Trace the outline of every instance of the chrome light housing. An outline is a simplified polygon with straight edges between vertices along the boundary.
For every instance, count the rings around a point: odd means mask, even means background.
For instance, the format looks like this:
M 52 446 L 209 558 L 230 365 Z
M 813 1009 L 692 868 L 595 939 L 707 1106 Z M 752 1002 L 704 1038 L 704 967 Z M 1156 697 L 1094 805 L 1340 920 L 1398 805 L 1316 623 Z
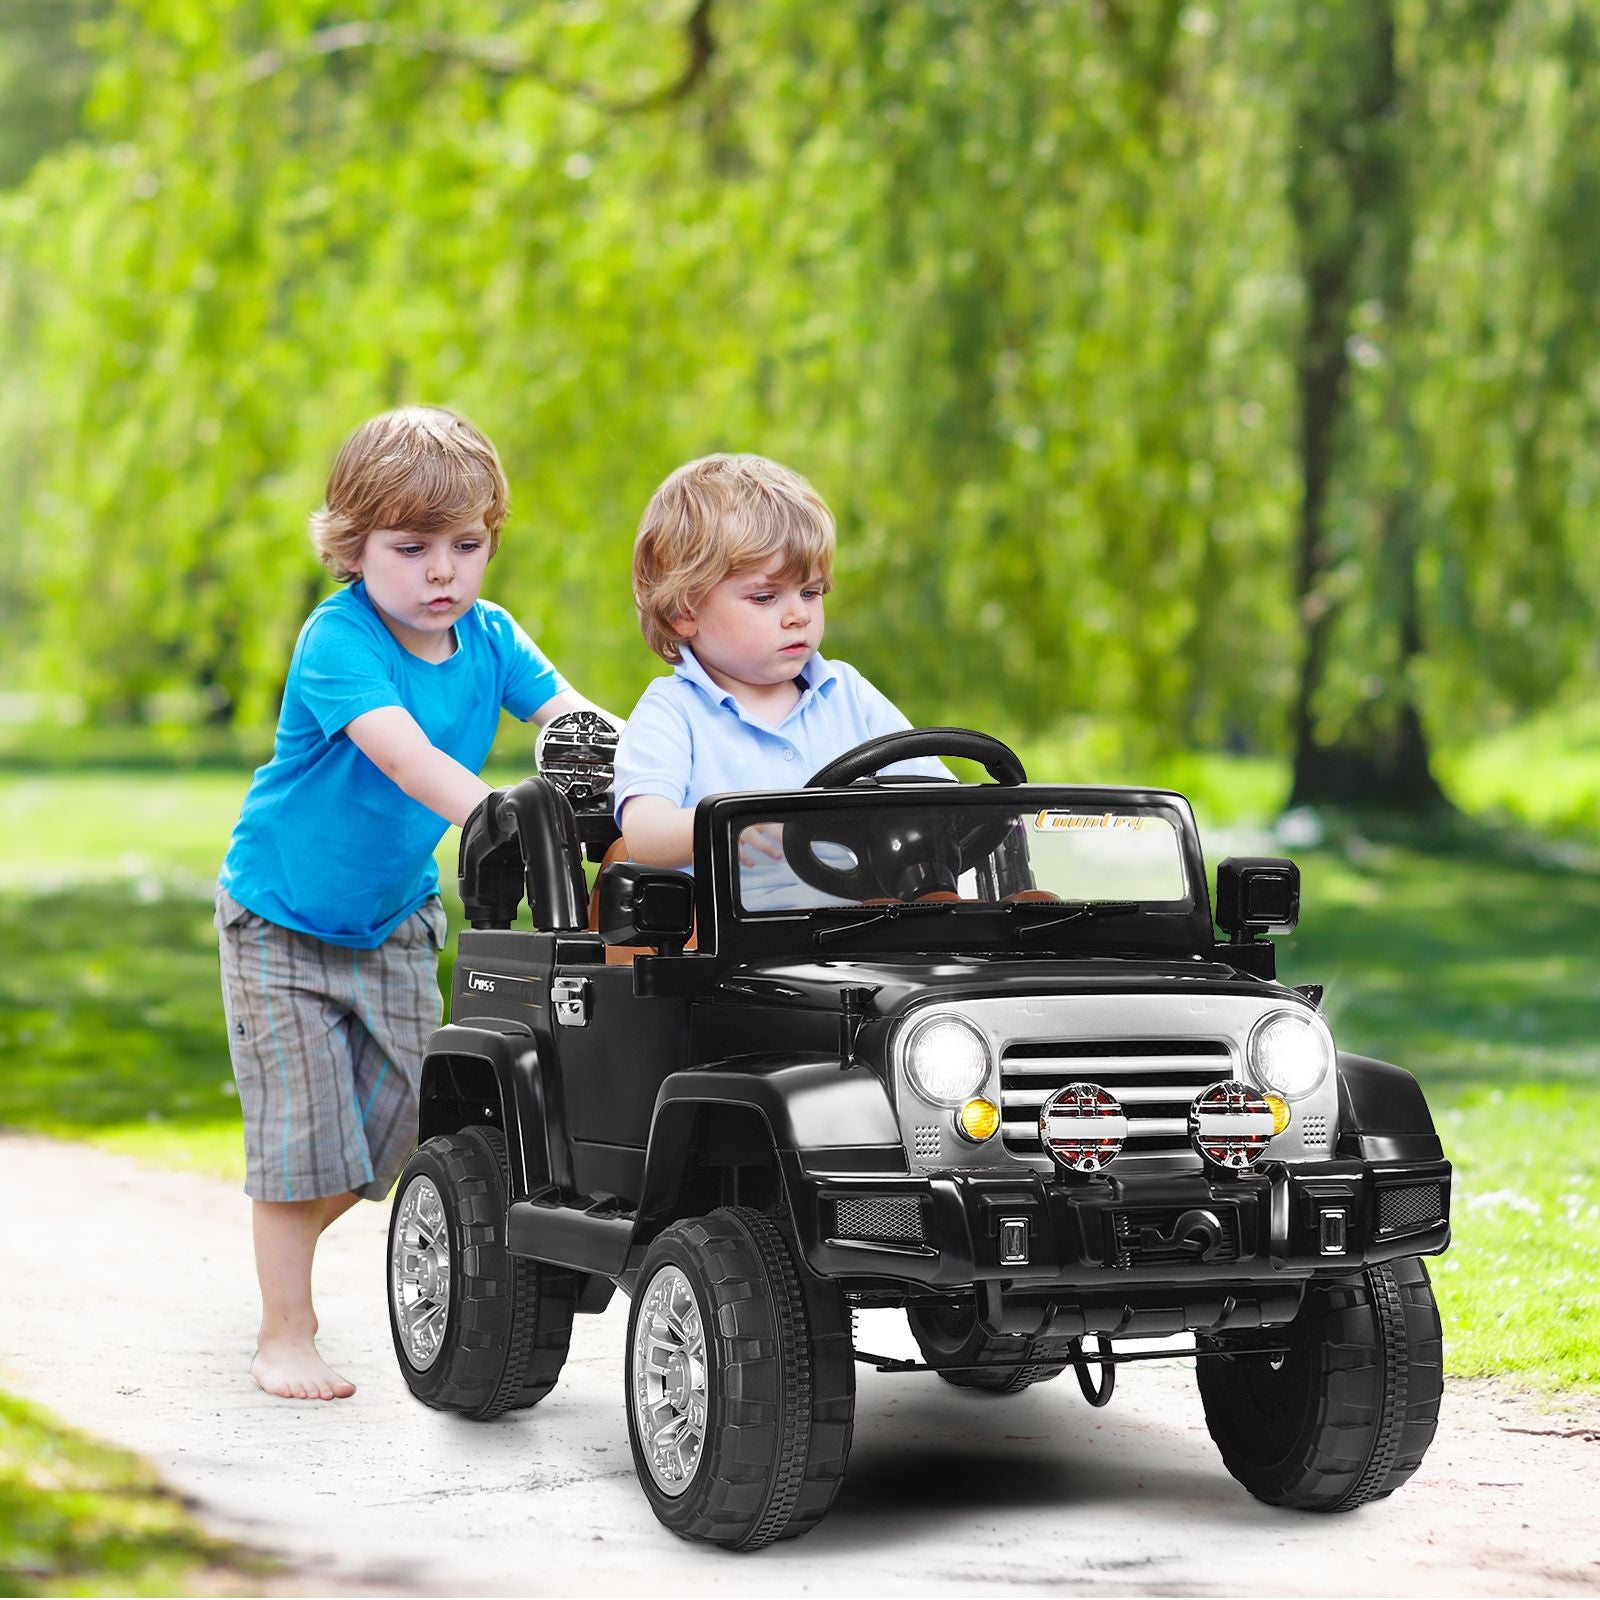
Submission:
M 975 1096 L 988 1080 L 992 1066 L 991 1048 L 983 1032 L 957 1012 L 939 1011 L 920 1018 L 904 1033 L 900 1047 L 906 1078 L 914 1092 L 928 1103 L 955 1108 Z
M 621 725 L 598 711 L 582 709 L 561 713 L 542 728 L 535 742 L 535 762 L 540 773 L 554 783 L 574 806 L 602 801 L 612 790 L 614 761 Z
M 1306 1097 L 1322 1083 L 1333 1063 L 1334 1051 L 1331 1036 L 1322 1021 L 1302 1011 L 1279 1010 L 1264 1016 L 1255 1026 L 1248 1041 L 1247 1058 L 1252 1075 L 1258 1083 L 1290 1100 Z
M 1038 1123 L 1041 1142 L 1046 1151 L 1067 1170 L 1082 1174 L 1098 1172 L 1118 1156 L 1128 1135 L 1128 1123 L 1123 1107 L 1106 1089 L 1093 1083 L 1077 1082 L 1068 1084 L 1051 1096 L 1042 1107 Z
M 1239 1170 L 1250 1168 L 1261 1158 L 1275 1130 L 1274 1114 L 1263 1096 L 1255 1087 L 1237 1080 L 1224 1080 L 1199 1093 L 1191 1104 L 1188 1121 L 1191 1142 L 1204 1159 L 1224 1169 Z

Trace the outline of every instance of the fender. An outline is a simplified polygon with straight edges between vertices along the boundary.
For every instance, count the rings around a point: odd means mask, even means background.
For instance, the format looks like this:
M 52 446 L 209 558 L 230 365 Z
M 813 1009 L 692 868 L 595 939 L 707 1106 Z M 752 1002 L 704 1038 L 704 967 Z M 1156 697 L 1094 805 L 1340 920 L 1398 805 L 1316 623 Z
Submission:
M 1440 1160 L 1443 1154 L 1425 1098 L 1414 1077 L 1402 1067 L 1340 1050 L 1336 1064 L 1341 1132 L 1339 1154 L 1367 1160 Z
M 838 1165 L 840 1151 L 878 1152 L 870 1165 L 904 1168 L 904 1153 L 897 1120 L 883 1079 L 863 1065 L 841 1068 L 837 1054 L 754 1055 L 671 1074 L 658 1091 L 642 1184 L 635 1243 L 647 1242 L 668 1214 L 680 1186 L 695 1118 L 705 1108 L 719 1106 L 759 1116 L 787 1190 L 787 1157 L 827 1151 L 826 1165 Z
M 744 1056 L 668 1075 L 658 1090 L 638 1208 L 633 1214 L 619 1213 L 613 1197 L 586 1198 L 573 1205 L 535 1199 L 514 1203 L 508 1214 L 508 1245 L 512 1253 L 623 1281 L 648 1244 L 672 1218 L 686 1179 L 699 1175 L 688 1170 L 692 1135 L 700 1114 L 720 1108 L 743 1120 L 760 1145 L 748 1153 L 757 1157 L 775 1156 L 779 1179 L 788 1193 L 790 1168 L 808 1152 L 822 1156 L 824 1165 L 837 1165 L 844 1152 L 874 1152 L 873 1166 L 906 1166 L 899 1130 L 884 1082 L 864 1066 L 842 1069 L 835 1053 Z
M 485 1100 L 505 1138 L 510 1169 L 510 1197 L 525 1195 L 562 1179 L 565 1162 L 565 1140 L 559 1124 L 559 1096 L 547 1093 L 547 1079 L 536 1040 L 529 1034 L 447 1024 L 432 1034 L 424 1061 L 420 1092 L 419 1141 L 481 1119 L 476 1108 Z M 524 1139 L 522 1130 L 543 1128 L 545 1140 Z M 552 1151 L 560 1158 L 552 1164 Z

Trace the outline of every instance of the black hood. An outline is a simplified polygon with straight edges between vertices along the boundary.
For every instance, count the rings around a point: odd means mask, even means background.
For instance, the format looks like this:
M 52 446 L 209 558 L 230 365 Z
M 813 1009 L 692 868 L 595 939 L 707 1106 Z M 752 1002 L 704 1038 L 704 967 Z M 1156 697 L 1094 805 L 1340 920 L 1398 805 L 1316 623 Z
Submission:
M 870 1004 L 851 1007 L 888 1019 L 919 1001 L 1016 996 L 1122 992 L 1190 992 L 1201 986 L 1209 993 L 1259 994 L 1278 987 L 1217 961 L 1167 961 L 1091 956 L 1066 961 L 1056 954 L 1045 960 L 1002 956 L 921 954 L 896 957 L 758 962 L 735 967 L 717 984 L 718 1001 L 748 1000 L 762 1005 L 840 1011 L 842 991 L 850 987 L 874 990 Z

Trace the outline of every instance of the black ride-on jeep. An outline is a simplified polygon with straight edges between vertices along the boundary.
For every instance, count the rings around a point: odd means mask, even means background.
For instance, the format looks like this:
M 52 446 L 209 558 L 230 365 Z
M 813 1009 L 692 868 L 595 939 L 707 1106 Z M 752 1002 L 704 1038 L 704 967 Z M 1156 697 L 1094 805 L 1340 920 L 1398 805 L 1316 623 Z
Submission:
M 1415 1471 L 1434 1434 L 1441 1391 L 1440 1325 L 1422 1257 L 1447 1248 L 1451 1174 L 1417 1083 L 1399 1067 L 1336 1050 L 1315 986 L 1280 986 L 1265 933 L 1295 926 L 1298 870 L 1283 859 L 1227 859 L 1217 871 L 1215 919 L 1192 810 L 1176 792 L 1031 784 L 1004 744 L 961 729 L 911 731 L 871 741 L 822 770 L 803 791 L 708 797 L 695 814 L 694 876 L 621 862 L 601 868 L 591 909 L 579 860 L 612 840 L 604 750 L 586 749 L 581 728 L 545 773 L 491 796 L 463 831 L 460 881 L 470 927 L 460 938 L 451 1023 L 433 1036 L 424 1069 L 418 1149 L 398 1183 L 389 1240 L 393 1340 L 406 1382 L 428 1404 L 482 1418 L 538 1402 L 557 1382 L 575 1313 L 603 1310 L 617 1284 L 629 1295 L 625 1408 L 639 1480 L 658 1518 L 681 1536 L 747 1550 L 810 1530 L 839 1489 L 851 1440 L 857 1359 L 1005 1397 L 1071 1369 L 1092 1405 L 1110 1398 L 1117 1364 L 1165 1355 L 1196 1358 L 1201 1404 L 1227 1469 L 1260 1500 L 1307 1510 L 1348 1510 L 1390 1493 Z M 889 1361 L 854 1349 L 851 1308 L 903 1307 L 925 1361 Z M 995 781 L 971 784 L 879 775 L 918 754 L 974 758 Z M 538 931 L 511 928 L 524 893 Z

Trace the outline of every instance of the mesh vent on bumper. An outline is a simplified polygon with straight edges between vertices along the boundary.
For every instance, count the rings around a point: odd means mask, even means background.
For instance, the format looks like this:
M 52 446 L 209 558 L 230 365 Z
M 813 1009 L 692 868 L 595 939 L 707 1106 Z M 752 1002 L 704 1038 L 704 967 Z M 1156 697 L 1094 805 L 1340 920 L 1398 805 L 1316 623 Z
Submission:
M 914 1196 L 853 1196 L 833 1201 L 835 1216 L 833 1236 L 837 1238 L 868 1240 L 887 1243 L 922 1244 L 925 1239 L 921 1205 Z
M 1435 1182 L 1388 1188 L 1380 1191 L 1378 1209 L 1378 1230 L 1382 1232 L 1410 1230 L 1437 1223 L 1443 1215 L 1442 1186 Z

